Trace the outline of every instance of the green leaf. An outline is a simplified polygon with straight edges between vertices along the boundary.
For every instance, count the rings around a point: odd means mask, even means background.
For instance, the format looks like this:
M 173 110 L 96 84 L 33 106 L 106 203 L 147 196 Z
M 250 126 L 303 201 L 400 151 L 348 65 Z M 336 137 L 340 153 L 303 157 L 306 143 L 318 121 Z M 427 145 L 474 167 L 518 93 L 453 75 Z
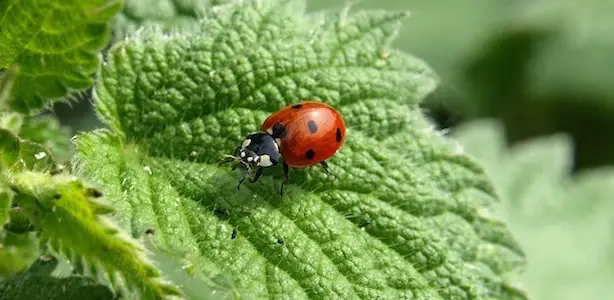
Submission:
M 522 284 L 535 299 L 608 299 L 611 295 L 611 283 L 614 279 L 613 261 L 610 254 L 614 252 L 610 228 L 614 218 L 611 213 L 614 208 L 612 198 L 614 183 L 614 169 L 610 168 L 583 172 L 573 176 L 569 174 L 571 169 L 573 145 L 566 135 L 556 135 L 529 140 L 510 149 L 505 148 L 502 124 L 488 120 L 474 122 L 461 126 L 455 134 L 471 154 L 479 158 L 492 178 L 503 200 L 500 212 L 523 244 L 530 262 L 522 278 Z
M 152 251 L 152 258 L 156 263 L 161 272 L 173 282 L 180 286 L 187 299 L 202 300 L 211 300 L 236 299 L 239 297 L 238 292 L 234 290 L 230 281 L 226 276 L 220 276 L 209 278 L 198 277 L 192 276 L 193 266 L 186 265 L 182 268 L 177 268 L 177 260 L 181 261 L 181 258 L 172 257 L 175 255 L 164 253 L 155 248 L 150 245 L 146 244 Z
M 225 277 L 239 295 L 261 299 L 285 296 L 293 299 L 360 298 L 472 299 L 476 298 L 525 299 L 521 292 L 508 284 L 506 275 L 524 264 L 523 252 L 503 223 L 485 214 L 496 199 L 489 182 L 478 165 L 458 151 L 428 123 L 416 105 L 435 88 L 438 79 L 424 61 L 389 47 L 406 13 L 378 11 L 328 14 L 305 17 L 303 1 L 240 1 L 210 9 L 197 30 L 171 35 L 150 32 L 119 43 L 109 51 L 107 64 L 102 68 L 94 93 L 98 113 L 111 129 L 77 135 L 74 171 L 98 182 L 118 212 L 115 216 L 121 227 L 129 229 L 134 237 L 150 236 L 155 247 L 182 258 L 181 267 L 191 270 L 196 278 Z M 316 168 L 291 170 L 290 184 L 282 200 L 277 192 L 282 173 L 277 169 L 268 170 L 261 182 L 236 189 L 238 175 L 218 163 L 225 154 L 231 153 L 246 134 L 256 131 L 267 115 L 283 106 L 304 99 L 317 99 L 335 106 L 344 114 L 349 136 L 344 148 L 329 161 L 337 180 Z
M 91 276 L 103 276 L 109 279 L 116 288 L 123 288 L 120 278 L 126 283 L 128 288 L 140 291 L 142 297 L 159 299 L 169 295 L 178 295 L 179 293 L 174 286 L 165 283 L 161 280 L 159 271 L 151 264 L 143 254 L 140 246 L 132 240 L 121 236 L 118 229 L 102 215 L 112 212 L 113 208 L 101 203 L 96 198 L 102 196 L 100 192 L 85 185 L 73 176 L 61 174 L 53 176 L 45 174 L 26 171 L 12 175 L 11 187 L 16 193 L 14 201 L 26 214 L 28 218 L 39 231 L 40 237 L 50 245 L 52 249 L 66 256 L 77 266 L 84 266 Z
M 51 153 L 41 145 L 27 140 L 22 140 L 8 130 L 6 129 L 0 128 L 0 157 L 2 161 L 2 166 L 8 170 L 18 172 L 24 170 L 34 170 L 42 172 L 54 172 L 58 170 L 58 167 Z M 14 174 L 7 173 L 2 175 L 10 177 Z
M 125 0 L 125 5 L 122 12 L 116 15 L 113 24 L 113 35 L 116 40 L 120 40 L 135 33 L 142 28 L 158 28 L 165 32 L 171 32 L 179 29 L 197 25 L 199 18 L 207 7 L 231 1 L 227 0 L 129 0 Z
M 6 169 L 13 168 L 18 162 L 19 158 L 20 142 L 18 137 L 8 130 L 0 128 L 0 161 L 2 169 Z
M 39 253 L 37 240 L 33 233 L 19 234 L 4 230 L 0 227 L 0 281 L 7 278 L 16 273 L 25 269 L 33 263 L 38 257 Z
M 9 105 L 9 101 L 11 92 L 15 82 L 16 78 L 19 74 L 19 66 L 14 66 L 9 69 L 1 73 L 0 74 L 0 112 L 8 111 Z
M 66 274 L 63 276 L 56 276 L 52 273 L 58 264 L 57 259 L 51 258 L 37 260 L 29 269 L 16 275 L 5 281 L 0 282 L 0 294 L 2 294 L 4 299 L 27 299 L 31 300 L 66 299 L 81 299 L 102 300 L 117 299 L 109 288 L 96 282 L 90 278 L 72 274 Z
M 529 1 L 519 9 L 513 20 L 519 23 L 515 28 L 530 29 L 536 32 L 546 32 L 551 34 L 550 38 L 537 48 L 539 51 L 534 52 L 533 65 L 528 67 L 529 80 L 531 80 L 530 91 L 540 98 L 565 90 L 579 90 L 614 97 L 614 89 L 610 83 L 610 71 L 612 66 L 609 62 L 610 53 L 614 50 L 614 38 L 607 34 L 614 24 L 608 12 L 614 9 L 614 5 L 611 1 L 597 0 L 589 0 L 581 4 L 574 1 L 541 1 Z M 598 104 L 610 106 L 610 102 Z M 507 27 L 513 30 L 514 26 Z
M 51 152 L 56 160 L 61 162 L 70 160 L 70 143 L 71 133 L 69 128 L 60 125 L 59 119 L 52 115 L 43 115 L 32 117 L 23 115 L 18 113 L 11 112 L 0 115 L 0 128 L 6 129 L 23 139 L 31 141 L 42 145 Z
M 15 80 L 8 101 L 11 110 L 26 113 L 37 111 L 71 92 L 83 91 L 92 85 L 92 76 L 100 63 L 98 53 L 107 43 L 109 36 L 109 27 L 106 23 L 123 5 L 121 0 L 99 0 L 93 1 L 73 0 L 69 1 L 59 0 L 50 1 L 28 0 L 9 0 L 0 5 L 0 29 L 0 69 L 19 65 L 19 72 Z
M 20 141 L 20 156 L 21 160 L 25 165 L 28 170 L 35 170 L 43 172 L 50 172 L 54 171 L 58 168 L 54 159 L 51 154 L 46 148 L 39 144 L 25 140 Z
M 18 113 L 11 112 L 2 113 L 0 117 L 0 128 L 6 129 L 7 130 L 14 135 L 18 135 L 20 130 L 23 125 L 23 115 Z
M 23 122 L 19 135 L 22 138 L 42 145 L 52 154 L 57 161 L 61 162 L 68 161 L 71 155 L 70 144 L 71 132 L 69 128 L 62 126 L 57 118 L 51 115 L 45 115 L 47 116 L 26 117 Z
M 609 32 L 614 25 L 609 13 L 614 7 L 610 1 L 598 0 L 578 1 L 559 1 L 539 0 L 535 1 L 516 1 L 518 6 L 509 17 L 504 18 L 504 26 L 499 30 L 492 32 L 479 51 L 470 56 L 464 69 L 465 85 L 474 99 L 465 103 L 471 107 L 466 117 L 497 117 L 505 121 L 506 133 L 512 142 L 555 132 L 567 132 L 575 141 L 575 168 L 581 169 L 614 163 L 614 143 L 610 140 L 611 130 L 614 126 L 614 88 L 611 82 L 610 70 L 613 66 L 610 54 L 614 52 L 614 39 Z
M 10 209 L 11 209 L 13 193 L 6 187 L 4 182 L 0 182 L 0 229 L 8 222 Z

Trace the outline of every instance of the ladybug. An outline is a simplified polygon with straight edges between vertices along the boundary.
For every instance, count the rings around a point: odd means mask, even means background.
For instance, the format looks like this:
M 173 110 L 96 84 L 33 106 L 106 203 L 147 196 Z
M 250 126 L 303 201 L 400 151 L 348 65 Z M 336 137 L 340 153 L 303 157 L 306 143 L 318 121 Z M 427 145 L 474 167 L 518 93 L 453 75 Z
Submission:
M 256 168 L 254 177 L 248 180 L 253 183 L 261 177 L 265 168 L 277 165 L 282 162 L 284 177 L 279 194 L 283 195 L 283 189 L 289 179 L 289 167 L 303 168 L 320 164 L 326 173 L 330 174 L 326 160 L 338 152 L 345 142 L 346 134 L 345 123 L 341 114 L 334 108 L 321 102 L 313 101 L 306 101 L 296 104 L 287 106 L 269 116 L 262 125 L 259 132 L 248 135 L 236 149 L 233 158 L 239 162 L 232 167 L 233 171 L 240 165 L 245 166 L 245 171 L 238 184 L 238 189 L 247 177 L 250 170 Z

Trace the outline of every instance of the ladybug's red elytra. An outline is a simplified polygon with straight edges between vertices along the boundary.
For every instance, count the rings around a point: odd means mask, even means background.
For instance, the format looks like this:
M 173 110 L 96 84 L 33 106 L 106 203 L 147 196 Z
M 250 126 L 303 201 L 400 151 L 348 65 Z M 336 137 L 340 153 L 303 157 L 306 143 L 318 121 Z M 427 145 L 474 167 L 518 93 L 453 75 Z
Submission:
M 231 168 L 235 169 L 242 164 L 246 169 L 238 184 L 238 189 L 247 176 L 250 168 L 257 168 L 254 177 L 248 180 L 254 184 L 263 173 L 264 168 L 270 167 L 282 162 L 284 173 L 284 178 L 280 191 L 283 196 L 283 187 L 289 180 L 289 167 L 305 168 L 319 164 L 323 166 L 325 172 L 329 173 L 328 165 L 325 161 L 338 152 L 345 142 L 346 134 L 346 127 L 342 116 L 336 109 L 324 103 L 315 101 L 305 101 L 300 103 L 287 106 L 269 116 L 260 128 L 261 132 L 248 135 L 236 149 L 233 157 L 240 161 Z

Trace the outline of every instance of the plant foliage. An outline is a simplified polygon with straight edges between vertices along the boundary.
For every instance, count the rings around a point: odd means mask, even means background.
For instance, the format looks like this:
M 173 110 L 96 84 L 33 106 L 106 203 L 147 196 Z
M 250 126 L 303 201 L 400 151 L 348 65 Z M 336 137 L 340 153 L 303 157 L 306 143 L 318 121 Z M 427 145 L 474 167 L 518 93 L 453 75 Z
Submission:
M 50 103 L 65 96 L 70 92 L 78 92 L 89 88 L 93 82 L 92 76 L 100 63 L 99 52 L 106 44 L 110 35 L 108 21 L 122 6 L 122 0 L 5 0 L 0 5 L 0 68 L 14 68 L 15 81 L 5 105 L 14 111 L 22 113 L 38 112 Z
M 611 54 L 614 50 L 614 39 L 610 33 L 612 26 L 610 13 L 614 7 L 611 1 L 591 0 L 582 2 L 540 0 L 536 1 L 519 1 L 515 10 L 505 18 L 504 26 L 491 33 L 481 49 L 467 58 L 467 67 L 462 77 L 468 79 L 464 83 L 473 97 L 472 101 L 466 101 L 467 117 L 500 117 L 506 126 L 506 133 L 512 141 L 518 141 L 529 137 L 563 131 L 571 135 L 575 143 L 575 168 L 582 169 L 614 163 L 614 144 L 610 140 L 611 130 L 614 126 L 614 89 L 610 83 L 612 63 Z
M 69 299 L 82 299 L 85 297 L 92 300 L 101 300 L 120 299 L 117 295 L 113 295 L 112 291 L 106 286 L 98 283 L 92 278 L 75 274 L 54 274 L 60 267 L 57 259 L 45 257 L 38 260 L 26 270 L 13 276 L 8 280 L 0 282 L 0 295 L 2 295 L 2 299 L 54 300 Z
M 207 9 L 197 28 L 170 34 L 152 29 L 115 44 L 109 51 L 107 64 L 101 68 L 94 95 L 97 112 L 111 129 L 81 134 L 76 138 L 75 172 L 98 182 L 117 211 L 116 220 L 135 237 L 149 236 L 155 248 L 182 257 L 181 266 L 200 278 L 226 277 L 239 295 L 260 298 L 290 297 L 294 299 L 359 298 L 473 299 L 478 298 L 525 299 L 526 295 L 511 285 L 509 275 L 524 265 L 524 253 L 504 224 L 486 213 L 497 198 L 481 167 L 440 134 L 426 120 L 416 105 L 437 86 L 438 78 L 422 60 L 389 47 L 407 13 L 401 12 L 372 11 L 305 14 L 304 1 L 236 1 Z M 261 182 L 236 189 L 237 177 L 219 159 L 233 150 L 245 135 L 256 130 L 267 115 L 285 105 L 306 99 L 317 99 L 336 106 L 345 116 L 349 137 L 345 146 L 330 162 L 335 178 L 317 168 L 291 170 L 291 183 L 283 199 L 278 193 L 280 170 L 271 170 Z
M 156 268 L 151 265 L 142 253 L 141 247 L 130 239 L 119 234 L 119 230 L 103 216 L 115 210 L 96 199 L 101 197 L 102 193 L 96 189 L 85 185 L 82 180 L 71 175 L 62 173 L 57 174 L 58 168 L 49 151 L 38 144 L 18 138 L 6 130 L 0 130 L 2 137 L 2 186 L 5 191 L 3 199 L 8 199 L 9 204 L 2 204 L 21 218 L 10 219 L 2 233 L 4 247 L 0 248 L 0 254 L 12 259 L 2 260 L 0 264 L 4 276 L 21 270 L 33 262 L 36 256 L 28 253 L 37 253 L 36 241 L 26 228 L 33 228 L 37 233 L 36 237 L 54 252 L 66 257 L 82 271 L 88 271 L 90 275 L 109 279 L 116 288 L 121 289 L 125 286 L 131 289 L 138 289 L 145 298 L 152 296 L 157 297 L 180 293 L 173 286 L 162 283 Z M 16 226 L 13 221 L 25 222 L 29 225 Z
M 501 122 L 489 120 L 469 123 L 458 128 L 454 135 L 466 146 L 468 152 L 480 159 L 492 179 L 503 200 L 499 211 L 523 244 L 530 261 L 522 277 L 522 284 L 535 299 L 607 299 L 611 297 L 611 283 L 614 279 L 611 254 L 614 250 L 611 228 L 614 218 L 611 213 L 614 208 L 614 204 L 611 200 L 614 186 L 614 170 L 607 168 L 582 172 L 573 176 L 569 174 L 571 169 L 572 145 L 568 136 L 560 134 L 526 141 L 508 150 L 503 138 Z

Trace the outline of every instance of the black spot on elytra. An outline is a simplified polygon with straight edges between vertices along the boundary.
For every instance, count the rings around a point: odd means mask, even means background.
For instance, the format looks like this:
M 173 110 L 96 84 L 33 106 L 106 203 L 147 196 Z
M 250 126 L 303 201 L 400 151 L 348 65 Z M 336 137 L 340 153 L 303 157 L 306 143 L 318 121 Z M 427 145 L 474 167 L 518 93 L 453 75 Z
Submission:
M 306 158 L 311 160 L 312 159 L 315 157 L 315 152 L 311 149 L 309 149 L 305 154 L 305 156 Z
M 342 133 L 340 128 L 337 128 L 336 131 L 336 140 L 337 142 L 341 142 L 342 138 Z
M 312 134 L 317 132 L 318 128 L 316 123 L 314 122 L 316 121 L 311 120 L 308 122 L 308 126 L 309 130 Z
M 295 109 L 300 109 L 303 105 L 302 104 L 298 104 L 291 107 Z
M 272 128 L 272 136 L 276 138 L 281 138 L 285 135 L 286 131 L 286 129 L 284 125 L 280 123 L 275 123 Z

